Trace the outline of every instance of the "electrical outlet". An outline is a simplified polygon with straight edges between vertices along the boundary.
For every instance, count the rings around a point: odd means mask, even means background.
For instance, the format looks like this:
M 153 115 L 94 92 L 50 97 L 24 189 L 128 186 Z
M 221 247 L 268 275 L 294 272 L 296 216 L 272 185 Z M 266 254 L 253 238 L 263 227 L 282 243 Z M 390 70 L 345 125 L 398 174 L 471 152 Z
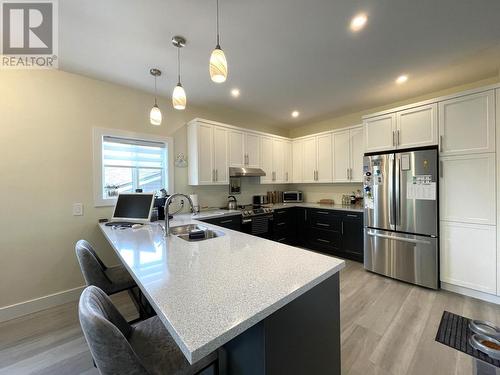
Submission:
M 72 212 L 73 216 L 83 216 L 83 204 L 81 203 L 74 203 L 72 207 Z

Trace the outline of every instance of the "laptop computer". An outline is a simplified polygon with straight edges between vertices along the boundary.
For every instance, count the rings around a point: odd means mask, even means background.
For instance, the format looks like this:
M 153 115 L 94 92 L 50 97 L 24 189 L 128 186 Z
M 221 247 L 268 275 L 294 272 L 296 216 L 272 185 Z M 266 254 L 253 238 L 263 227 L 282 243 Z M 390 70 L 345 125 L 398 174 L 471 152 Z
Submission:
M 154 193 L 120 193 L 117 199 L 112 217 L 110 222 L 105 225 L 112 226 L 122 226 L 126 227 L 135 224 L 142 224 L 150 222 L 155 197 Z

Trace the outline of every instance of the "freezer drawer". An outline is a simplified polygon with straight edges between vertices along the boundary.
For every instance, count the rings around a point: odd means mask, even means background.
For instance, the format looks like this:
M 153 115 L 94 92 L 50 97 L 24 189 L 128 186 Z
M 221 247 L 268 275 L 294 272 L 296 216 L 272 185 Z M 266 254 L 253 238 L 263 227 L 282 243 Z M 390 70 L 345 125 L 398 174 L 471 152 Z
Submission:
M 397 279 L 434 289 L 439 289 L 438 274 L 438 239 L 429 237 L 405 234 L 365 228 L 364 239 L 364 265 L 365 269 Z

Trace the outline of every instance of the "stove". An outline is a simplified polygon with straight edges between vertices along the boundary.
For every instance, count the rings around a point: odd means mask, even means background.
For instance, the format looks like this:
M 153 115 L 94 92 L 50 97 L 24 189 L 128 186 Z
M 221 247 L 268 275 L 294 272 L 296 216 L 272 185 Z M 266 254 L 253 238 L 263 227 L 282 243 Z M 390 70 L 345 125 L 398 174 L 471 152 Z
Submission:
M 240 207 L 242 215 L 242 225 L 241 227 L 243 232 L 261 237 L 270 239 L 272 236 L 273 210 L 272 208 L 266 207 L 249 205 L 249 206 Z

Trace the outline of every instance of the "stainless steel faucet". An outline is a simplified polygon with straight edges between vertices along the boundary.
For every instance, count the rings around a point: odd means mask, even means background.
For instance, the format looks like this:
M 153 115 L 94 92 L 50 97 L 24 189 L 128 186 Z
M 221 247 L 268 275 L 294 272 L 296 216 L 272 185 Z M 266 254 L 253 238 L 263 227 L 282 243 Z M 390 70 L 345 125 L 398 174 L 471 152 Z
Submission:
M 175 197 L 179 196 L 187 199 L 190 205 L 191 209 L 191 213 L 194 213 L 194 207 L 193 203 L 191 199 L 188 195 L 178 193 L 174 194 L 173 194 L 168 197 L 165 203 L 164 211 L 165 215 L 165 236 L 169 236 L 170 234 L 169 221 L 169 206 L 171 202 Z

